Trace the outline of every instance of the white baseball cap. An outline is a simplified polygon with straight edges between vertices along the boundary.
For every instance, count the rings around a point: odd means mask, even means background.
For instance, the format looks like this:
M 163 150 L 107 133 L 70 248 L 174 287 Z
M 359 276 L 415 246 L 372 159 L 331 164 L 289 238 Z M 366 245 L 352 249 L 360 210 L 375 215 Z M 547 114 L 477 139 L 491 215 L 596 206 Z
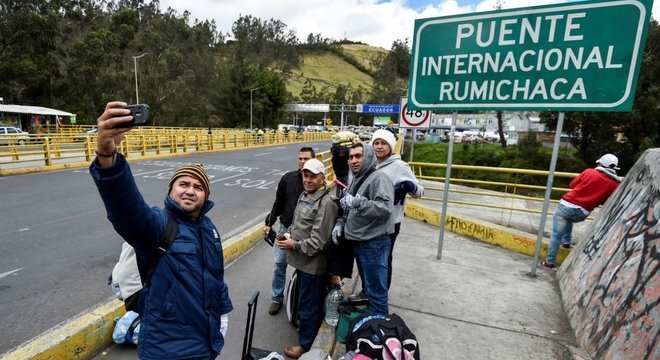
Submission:
M 618 159 L 615 155 L 611 154 L 608 153 L 600 157 L 596 162 L 604 167 L 611 168 L 616 170 L 620 170 L 618 166 Z
M 307 170 L 313 173 L 314 174 L 323 174 L 325 177 L 325 167 L 322 162 L 317 159 L 311 159 L 307 161 L 306 161 L 302 169 L 303 170 Z

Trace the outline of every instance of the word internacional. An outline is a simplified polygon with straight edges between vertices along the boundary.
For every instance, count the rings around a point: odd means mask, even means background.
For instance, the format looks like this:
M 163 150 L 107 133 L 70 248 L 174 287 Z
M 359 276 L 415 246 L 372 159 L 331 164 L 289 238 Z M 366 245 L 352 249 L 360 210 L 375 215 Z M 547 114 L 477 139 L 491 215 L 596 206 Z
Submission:
M 653 0 L 621 0 L 616 1 L 591 1 L 549 6 L 545 6 L 417 20 L 414 32 L 409 95 L 411 107 L 422 109 L 493 109 L 631 111 L 640 63 Z

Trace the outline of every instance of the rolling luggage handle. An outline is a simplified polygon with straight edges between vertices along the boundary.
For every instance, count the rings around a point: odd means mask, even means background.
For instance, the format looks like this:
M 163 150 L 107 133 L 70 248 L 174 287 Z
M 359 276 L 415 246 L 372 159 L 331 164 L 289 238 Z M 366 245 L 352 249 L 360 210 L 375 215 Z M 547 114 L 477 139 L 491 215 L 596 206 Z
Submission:
M 265 350 L 252 347 L 252 344 L 257 305 L 260 292 L 255 290 L 248 303 L 248 307 L 247 320 L 245 334 L 241 356 L 241 360 L 255 360 L 267 357 L 272 352 Z

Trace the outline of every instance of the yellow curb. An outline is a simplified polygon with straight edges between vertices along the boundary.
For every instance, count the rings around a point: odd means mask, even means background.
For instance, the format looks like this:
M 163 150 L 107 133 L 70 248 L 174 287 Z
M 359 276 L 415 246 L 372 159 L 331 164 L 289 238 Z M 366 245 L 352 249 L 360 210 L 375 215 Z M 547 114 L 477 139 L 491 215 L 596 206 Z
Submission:
M 112 332 L 114 328 L 114 318 L 122 316 L 124 311 L 123 303 L 116 299 L 112 300 L 73 320 L 63 323 L 3 356 L 2 360 L 51 359 L 89 359 L 112 343 Z
M 90 359 L 112 344 L 112 332 L 114 328 L 114 318 L 123 316 L 125 309 L 122 302 L 114 298 L 107 302 L 53 328 L 13 350 L 2 355 L 0 359 L 5 360 L 25 360 L 29 359 L 36 360 L 67 360 L 72 359 L 79 360 Z M 223 245 L 223 256 L 225 265 L 231 263 L 260 242 L 263 237 L 261 230 L 263 224 L 258 224 L 227 240 Z
M 533 256 L 536 242 L 536 236 L 516 229 L 506 227 L 499 225 L 473 219 L 467 220 L 467 219 L 448 214 L 447 215 L 444 228 L 455 233 L 460 234 L 522 254 Z M 413 219 L 425 222 L 435 226 L 439 226 L 441 217 L 441 211 L 420 204 L 413 201 L 407 201 L 405 207 L 405 215 Z M 569 252 L 567 249 L 560 248 L 557 257 L 557 263 L 561 264 Z M 544 258 L 547 254 L 548 245 L 549 241 L 544 238 L 540 256 Z

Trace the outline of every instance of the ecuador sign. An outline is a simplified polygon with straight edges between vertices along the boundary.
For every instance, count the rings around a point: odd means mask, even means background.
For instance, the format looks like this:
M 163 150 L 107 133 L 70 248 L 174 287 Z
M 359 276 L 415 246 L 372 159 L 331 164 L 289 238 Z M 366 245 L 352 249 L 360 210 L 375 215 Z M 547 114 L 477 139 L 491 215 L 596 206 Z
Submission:
M 416 20 L 412 48 L 409 97 L 411 107 L 416 109 L 471 110 L 487 109 L 504 110 L 522 109 L 526 110 L 599 111 L 631 111 L 640 63 L 650 19 L 652 0 L 618 0 L 614 1 L 588 1 Z

